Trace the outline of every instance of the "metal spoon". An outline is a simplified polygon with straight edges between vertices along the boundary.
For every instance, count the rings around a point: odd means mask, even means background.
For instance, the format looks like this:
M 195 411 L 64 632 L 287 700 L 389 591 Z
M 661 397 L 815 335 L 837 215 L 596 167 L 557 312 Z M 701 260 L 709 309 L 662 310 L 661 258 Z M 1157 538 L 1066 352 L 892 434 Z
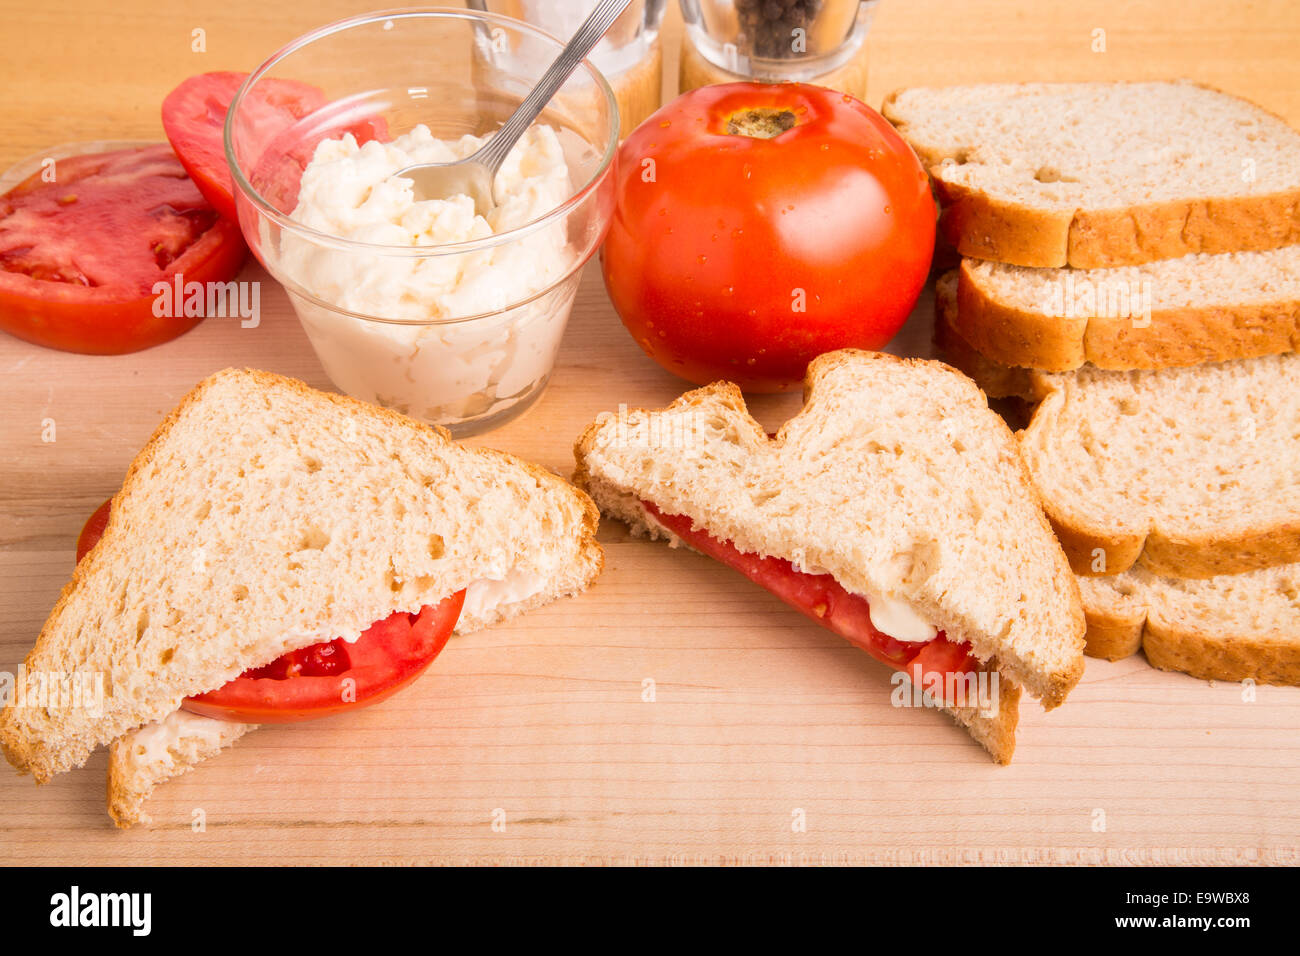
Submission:
M 558 57 L 545 72 L 538 83 L 510 117 L 485 145 L 470 156 L 452 163 L 415 164 L 398 171 L 394 176 L 412 179 L 415 199 L 435 199 L 464 194 L 474 199 L 477 214 L 486 215 L 496 206 L 493 187 L 495 176 L 507 154 L 590 51 L 632 0 L 600 0 Z

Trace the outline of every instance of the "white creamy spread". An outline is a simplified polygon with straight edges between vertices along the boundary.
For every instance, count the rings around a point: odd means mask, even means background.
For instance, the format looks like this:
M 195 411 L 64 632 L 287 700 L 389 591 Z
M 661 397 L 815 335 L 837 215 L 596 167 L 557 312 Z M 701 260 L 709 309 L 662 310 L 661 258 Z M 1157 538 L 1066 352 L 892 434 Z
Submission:
M 877 629 L 888 636 L 903 642 L 929 642 L 937 636 L 938 629 L 922 617 L 907 603 L 898 599 L 882 595 L 862 595 L 868 602 L 870 620 Z
M 131 755 L 134 762 L 148 764 L 163 762 L 170 765 L 173 761 L 170 750 L 177 747 L 182 739 L 189 737 L 199 737 L 213 740 L 220 737 L 221 722 L 182 710 L 177 710 L 159 722 L 145 726 L 133 732 L 130 739 Z
M 861 593 L 861 597 L 867 601 L 870 620 L 875 628 L 887 636 L 903 642 L 925 643 L 937 637 L 938 629 L 915 611 L 907 602 L 889 595 Z M 791 562 L 795 569 L 803 573 L 814 575 L 830 574 L 827 570 L 807 563 L 799 553 Z
M 332 248 L 283 230 L 277 255 L 265 236 L 263 245 L 286 278 L 325 303 L 366 316 L 416 323 L 396 324 L 358 319 L 323 307 L 290 291 L 293 303 L 327 373 L 337 386 L 358 397 L 444 424 L 502 411 L 532 392 L 549 374 L 576 290 L 575 252 L 563 220 L 476 252 L 425 256 L 391 255 Z M 476 151 L 487 138 L 471 136 L 444 142 L 422 125 L 390 142 L 371 141 L 359 147 L 351 134 L 319 143 L 303 174 L 293 219 L 317 231 L 349 240 L 391 246 L 434 247 L 486 238 L 533 222 L 563 204 L 573 192 L 561 139 L 553 127 L 538 124 L 528 130 L 507 157 L 494 182 L 497 205 L 486 217 L 475 214 L 472 198 L 464 195 L 416 201 L 410 179 L 390 177 L 403 168 L 418 163 L 455 161 Z M 446 324 L 422 324 L 476 315 L 485 317 Z M 551 289 L 528 303 L 509 307 Z
M 524 601 L 542 592 L 547 585 L 547 577 L 541 573 L 524 569 L 513 569 L 502 578 L 484 578 L 471 583 L 467 589 L 461 615 L 465 619 L 480 620 L 495 608 Z
M 927 643 L 938 635 L 938 628 L 920 615 L 905 601 L 886 594 L 863 594 L 858 594 L 867 601 L 869 614 L 873 626 L 882 633 L 896 640 L 911 643 Z M 812 575 L 830 574 L 827 570 L 807 561 L 802 549 L 796 549 L 790 561 L 795 570 Z M 647 511 L 644 516 L 646 522 L 652 525 L 668 536 L 671 545 L 676 546 L 681 540 Z

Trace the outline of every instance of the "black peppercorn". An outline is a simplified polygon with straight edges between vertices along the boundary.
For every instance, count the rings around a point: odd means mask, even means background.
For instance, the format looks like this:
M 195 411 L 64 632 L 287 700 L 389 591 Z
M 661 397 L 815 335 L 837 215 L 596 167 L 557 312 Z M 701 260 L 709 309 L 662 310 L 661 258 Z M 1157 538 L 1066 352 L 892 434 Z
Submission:
M 744 43 L 752 56 L 776 59 L 799 56 L 806 52 L 806 37 L 797 31 L 805 31 L 821 9 L 823 0 L 736 0 L 735 4 Z

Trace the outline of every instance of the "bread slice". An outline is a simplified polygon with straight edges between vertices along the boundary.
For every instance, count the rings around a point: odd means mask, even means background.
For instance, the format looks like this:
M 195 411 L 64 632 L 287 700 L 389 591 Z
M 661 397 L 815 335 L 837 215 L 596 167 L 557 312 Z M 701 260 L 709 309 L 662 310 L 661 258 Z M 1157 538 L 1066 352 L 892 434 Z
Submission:
M 991 398 L 1014 397 L 1039 406 L 1021 437 L 1023 450 L 1050 519 L 1076 572 L 1085 576 L 1118 574 L 1136 565 L 1160 575 L 1197 579 L 1245 572 L 1300 560 L 1300 508 L 1294 503 L 1298 472 L 1294 452 L 1300 433 L 1300 362 L 1294 353 L 1179 369 L 1121 372 L 1085 367 L 1066 374 L 1006 366 L 986 358 L 953 329 L 957 279 L 954 271 L 936 282 L 935 346 L 943 358 L 972 378 Z
M 1180 671 L 1202 679 L 1245 680 L 1276 684 L 1300 685 L 1300 564 L 1289 564 L 1251 572 L 1196 580 L 1163 577 L 1138 567 L 1112 577 L 1081 578 L 1080 584 L 1088 622 L 1087 654 L 1114 660 L 1144 650 L 1149 663 L 1161 669 Z
M 1035 499 L 1011 434 L 970 381 L 940 363 L 849 350 L 822 355 L 809 367 L 803 409 L 771 440 L 748 413 L 740 391 L 728 382 L 690 391 L 664 410 L 605 413 L 586 429 L 575 446 L 576 483 L 588 490 L 603 512 L 626 522 L 638 533 L 668 537 L 640 503 L 646 499 L 667 513 L 681 514 L 744 551 L 782 557 L 804 567 L 824 568 L 851 592 L 894 596 L 957 641 L 968 641 L 980 660 L 994 661 L 1003 674 L 1053 707 L 1061 703 L 1082 674 L 1083 619 L 1075 582 Z
M 1049 371 L 1068 371 L 1087 363 L 1106 369 L 1149 369 L 1191 365 L 1293 351 L 1300 347 L 1300 245 L 1262 252 L 1199 254 L 1144 265 L 1102 269 L 1033 269 L 968 258 L 961 263 L 953 328 L 977 351 L 994 362 Z
M 123 828 L 152 822 L 143 806 L 157 785 L 188 772 L 198 763 L 215 755 L 259 725 L 218 720 L 178 710 L 160 722 L 136 729 L 111 744 L 107 777 L 108 811 L 117 826 Z
M 936 356 L 971 378 L 990 399 L 1013 398 L 1035 405 L 1051 390 L 1051 373 L 1001 363 L 988 358 L 969 343 L 957 330 L 958 270 L 954 269 L 939 276 L 935 279 L 933 342 Z
M 9 761 L 41 782 L 84 761 L 93 749 L 174 713 L 184 698 L 218 688 L 249 667 L 263 666 L 286 651 L 339 637 L 352 641 L 372 623 L 396 611 L 411 612 L 468 587 L 460 628 L 470 629 L 584 589 L 599 573 L 603 555 L 594 538 L 598 514 L 588 498 L 555 475 L 499 452 L 455 446 L 444 432 L 391 412 L 262 371 L 227 370 L 202 381 L 174 410 L 131 465 L 100 543 L 79 563 L 26 660 L 27 674 L 81 674 L 103 678 L 103 706 L 20 706 L 18 696 L 0 715 L 0 745 Z
M 1021 436 L 1021 449 L 1039 495 L 1077 574 L 1113 576 L 1137 564 L 1154 573 L 1183 578 L 1206 578 L 1300 561 L 1300 454 L 1300 354 L 1290 353 L 1186 368 L 1121 372 L 1084 367 L 1074 372 L 1037 376 L 1034 386 L 1049 389 Z
M 1242 99 L 1190 82 L 995 84 L 899 90 L 886 98 L 881 110 L 909 142 L 931 174 L 943 210 L 940 230 L 963 255 L 1024 266 L 1098 268 L 1138 264 L 1193 254 L 1267 250 L 1300 243 L 1300 135 L 1279 118 Z
M 121 828 L 153 822 L 143 807 L 158 785 L 190 771 L 199 763 L 215 755 L 261 725 L 218 720 L 178 710 L 161 721 L 135 729 L 112 743 L 108 771 L 108 809 L 116 825 Z M 528 611 L 539 599 L 511 602 L 489 589 L 489 593 L 469 608 L 471 613 L 467 615 L 463 612 L 454 632 L 458 637 Z

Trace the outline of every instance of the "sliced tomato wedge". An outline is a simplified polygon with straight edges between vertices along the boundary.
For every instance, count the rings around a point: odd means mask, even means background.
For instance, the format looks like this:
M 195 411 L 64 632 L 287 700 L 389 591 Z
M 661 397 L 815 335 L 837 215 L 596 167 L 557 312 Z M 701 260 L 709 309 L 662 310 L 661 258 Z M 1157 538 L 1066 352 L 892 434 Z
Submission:
M 462 590 L 434 606 L 426 606 L 417 614 L 398 612 L 368 628 L 353 644 L 338 639 L 288 653 L 268 665 L 249 670 L 217 690 L 184 700 L 182 707 L 189 712 L 225 720 L 258 723 L 282 723 L 313 719 L 378 703 L 415 680 L 446 645 L 458 619 L 466 593 Z
M 969 644 L 950 641 L 942 631 L 926 643 L 900 641 L 880 631 L 871 621 L 869 602 L 861 596 L 848 591 L 829 574 L 810 574 L 797 570 L 789 560 L 740 551 L 731 543 L 713 536 L 703 529 L 695 528 L 689 516 L 664 513 L 651 502 L 643 501 L 643 505 L 650 514 L 676 536 L 694 548 L 740 572 L 794 608 L 896 670 L 906 673 L 913 682 L 926 690 L 949 687 L 948 675 L 961 675 L 980 671 L 980 663 L 972 654 Z
M 465 596 L 464 589 L 416 613 L 396 612 L 369 627 L 353 644 L 339 638 L 285 653 L 269 664 L 248 670 L 217 690 L 184 700 L 181 708 L 193 713 L 222 720 L 256 723 L 285 723 L 313 719 L 378 703 L 417 679 L 445 646 L 457 622 Z M 77 562 L 95 546 L 106 528 L 111 512 L 111 499 L 103 503 L 85 523 L 77 541 Z
M 0 329 L 45 347 L 92 354 L 123 354 L 161 344 L 193 328 L 203 316 L 185 316 L 183 309 L 157 310 L 181 314 L 156 315 L 156 283 L 171 285 L 178 274 L 187 283 L 227 282 L 237 273 L 247 252 L 237 226 L 221 218 L 188 177 L 184 167 L 167 145 L 161 144 L 58 159 L 53 166 L 54 182 L 45 181 L 45 170 L 34 174 L 0 197 Z
M 232 176 L 225 158 L 223 138 L 225 120 L 233 97 L 249 74 L 225 71 L 205 73 L 188 78 L 167 95 L 162 104 L 162 120 L 165 133 L 187 171 L 209 202 L 227 219 L 236 221 Z M 262 95 L 248 101 L 248 115 L 260 138 L 270 139 L 323 105 L 325 101 L 322 91 L 311 85 L 282 80 L 267 80 L 260 84 Z
M 234 222 L 237 218 L 232 176 L 224 153 L 224 125 L 233 97 L 249 74 L 240 72 L 211 72 L 190 77 L 174 89 L 162 102 L 162 121 L 167 138 L 197 186 L 221 215 Z M 323 91 L 312 85 L 284 79 L 262 78 L 241 104 L 242 129 L 251 141 L 267 145 L 267 155 L 278 155 L 275 142 L 293 142 L 293 162 L 299 177 L 318 141 L 350 132 L 362 143 L 374 138 L 387 138 L 387 126 L 382 118 L 358 115 L 346 109 L 330 109 Z M 278 168 L 274 176 L 263 174 L 264 182 L 254 184 L 280 205 L 284 201 L 281 194 L 291 193 L 290 200 L 296 199 L 298 180 Z M 298 126 L 310 117 L 308 128 Z
M 79 563 L 101 538 L 107 525 L 111 509 L 112 499 L 108 499 L 101 504 L 84 524 L 77 541 L 76 550 L 76 562 Z

